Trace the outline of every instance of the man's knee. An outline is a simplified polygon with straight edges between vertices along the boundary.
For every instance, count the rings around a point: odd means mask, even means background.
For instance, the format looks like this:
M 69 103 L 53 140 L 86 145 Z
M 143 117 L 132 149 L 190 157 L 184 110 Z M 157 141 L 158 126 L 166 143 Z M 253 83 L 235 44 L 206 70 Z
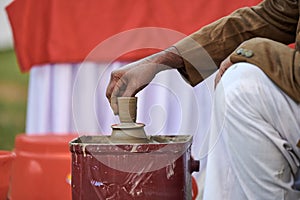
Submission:
M 238 86 L 242 84 L 243 85 L 249 85 L 249 87 L 253 87 L 255 85 L 263 83 L 267 81 L 270 81 L 261 69 L 256 66 L 252 64 L 246 63 L 238 63 L 233 65 L 229 68 L 227 70 L 224 74 L 221 80 L 221 84 L 224 88 Z
M 222 77 L 220 82 L 217 87 L 215 93 L 215 102 L 218 104 L 222 104 L 217 107 L 224 110 L 224 114 L 229 111 L 233 109 L 239 112 L 235 113 L 238 115 L 247 113 L 251 112 L 251 113 L 256 115 L 264 110 L 268 107 L 269 102 L 273 101 L 274 97 L 278 91 L 278 89 L 272 82 L 264 73 L 263 71 L 256 66 L 248 63 L 237 63 L 227 69 L 227 70 Z
M 268 77 L 264 73 L 261 69 L 256 66 L 252 64 L 246 63 L 238 63 L 233 65 L 229 68 L 227 70 L 222 77 L 217 89 L 216 88 L 216 92 L 224 92 L 224 97 L 233 98 L 241 98 L 246 96 L 248 99 L 249 95 L 257 96 L 266 95 L 265 93 L 269 93 L 271 87 L 274 87 L 274 85 Z

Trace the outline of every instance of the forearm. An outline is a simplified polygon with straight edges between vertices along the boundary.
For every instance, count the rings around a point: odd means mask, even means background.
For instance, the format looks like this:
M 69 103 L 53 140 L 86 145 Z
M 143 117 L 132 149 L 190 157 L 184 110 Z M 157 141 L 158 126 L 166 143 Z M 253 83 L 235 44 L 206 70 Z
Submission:
M 143 62 L 153 63 L 155 64 L 157 73 L 168 69 L 179 69 L 184 67 L 184 63 L 182 58 L 176 48 L 172 46 L 162 51 L 147 57 L 141 60 Z

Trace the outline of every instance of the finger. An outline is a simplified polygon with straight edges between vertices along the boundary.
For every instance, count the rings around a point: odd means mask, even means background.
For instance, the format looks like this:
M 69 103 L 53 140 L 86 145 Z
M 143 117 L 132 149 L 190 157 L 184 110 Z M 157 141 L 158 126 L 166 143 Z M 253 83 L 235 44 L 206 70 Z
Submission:
M 219 69 L 217 74 L 215 78 L 215 89 L 217 85 L 220 81 L 227 68 L 226 69 L 227 63 L 226 65 L 226 60 L 222 62 Z
M 111 94 L 111 98 L 116 98 L 122 96 L 123 96 L 124 91 L 125 91 L 127 86 L 126 83 L 124 83 L 121 79 L 116 82 Z
M 110 81 L 107 87 L 106 92 L 106 96 L 109 101 L 110 101 L 113 91 L 117 82 L 117 80 L 114 75 L 114 73 L 112 73 L 111 76 Z
M 218 84 L 221 78 L 221 74 L 220 70 L 219 70 L 215 78 L 215 79 L 214 83 L 215 81 L 214 88 L 216 88 L 217 84 Z
M 117 115 L 119 113 L 118 110 L 117 98 L 123 96 L 124 90 L 126 90 L 127 85 L 126 84 L 122 79 L 121 79 L 117 81 L 113 90 L 110 98 L 111 100 L 111 106 L 113 110 L 115 115 Z
M 223 75 L 226 71 L 232 64 L 232 62 L 231 62 L 229 57 L 226 58 L 226 59 L 222 61 L 220 65 L 219 70 L 215 78 L 215 89 L 217 85 L 220 81 Z
M 119 93 L 119 89 L 118 91 L 117 87 L 115 87 L 110 98 L 110 105 L 115 115 L 119 114 L 118 113 L 118 109 L 117 98 Z
M 111 78 L 111 80 L 108 86 L 107 87 L 106 93 L 106 97 L 108 100 L 113 111 L 115 115 L 118 114 L 118 110 L 116 94 L 120 91 L 119 90 L 116 83 L 118 82 L 115 79 Z
M 231 62 L 229 57 L 227 58 L 222 62 L 220 66 L 220 70 L 222 70 L 222 74 L 220 75 L 224 75 L 223 74 L 232 64 L 232 62 Z
M 110 99 L 110 105 L 115 115 L 119 114 L 118 113 L 118 109 L 117 98 L 115 97 L 111 98 Z

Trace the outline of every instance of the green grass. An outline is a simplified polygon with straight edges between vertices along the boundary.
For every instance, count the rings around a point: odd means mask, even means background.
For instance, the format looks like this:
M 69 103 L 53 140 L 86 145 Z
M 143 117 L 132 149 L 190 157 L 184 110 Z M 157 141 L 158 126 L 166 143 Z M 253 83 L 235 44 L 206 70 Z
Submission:
M 7 50 L 5 51 L 0 51 L 0 150 L 12 150 L 14 147 L 14 141 L 16 135 L 25 131 L 25 123 L 27 99 L 28 74 L 22 74 L 19 69 L 15 54 L 13 50 Z

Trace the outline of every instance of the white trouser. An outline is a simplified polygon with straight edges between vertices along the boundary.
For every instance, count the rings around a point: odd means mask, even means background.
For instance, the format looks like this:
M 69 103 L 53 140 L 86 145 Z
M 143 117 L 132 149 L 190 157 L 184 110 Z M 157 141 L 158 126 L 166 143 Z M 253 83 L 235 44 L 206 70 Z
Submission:
M 293 151 L 299 157 L 300 153 L 296 145 L 297 142 L 300 138 L 300 105 L 296 103 L 292 100 L 282 91 L 256 66 L 246 63 L 238 63 L 229 68 L 222 78 L 216 89 L 214 98 L 210 137 L 206 176 L 203 199 L 208 200 L 243 200 L 248 199 L 267 200 L 300 199 L 300 192 L 291 188 L 294 183 L 293 169 L 295 172 L 297 160 L 291 152 Z M 292 150 L 288 151 L 290 146 Z

